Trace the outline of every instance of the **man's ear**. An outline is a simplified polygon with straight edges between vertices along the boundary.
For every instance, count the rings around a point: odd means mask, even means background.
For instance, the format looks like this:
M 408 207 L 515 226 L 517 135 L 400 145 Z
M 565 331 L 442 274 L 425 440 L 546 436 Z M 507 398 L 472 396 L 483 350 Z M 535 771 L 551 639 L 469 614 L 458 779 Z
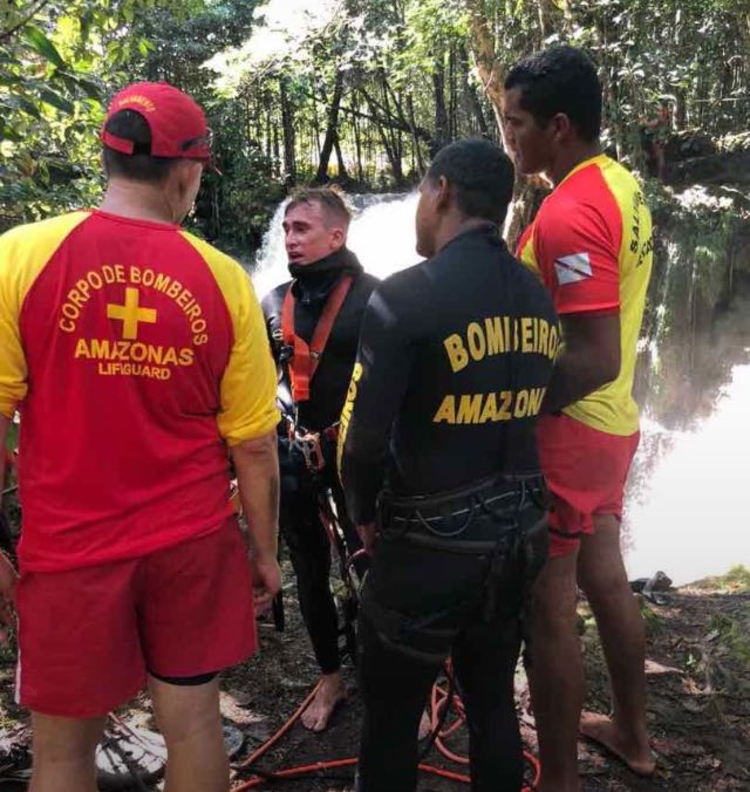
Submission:
M 169 176 L 173 177 L 180 199 L 189 192 L 194 184 L 194 180 L 197 175 L 195 170 L 203 168 L 199 162 L 192 160 L 183 159 L 178 162 L 170 172 Z
M 560 142 L 567 138 L 570 134 L 572 130 L 572 126 L 569 117 L 563 113 L 558 113 L 550 120 L 549 124 L 552 129 L 554 139 Z
M 435 188 L 435 207 L 439 210 L 445 210 L 450 206 L 451 200 L 451 188 L 450 184 L 444 175 L 440 175 Z
M 344 246 L 346 242 L 346 231 L 342 228 L 337 226 L 331 229 L 331 239 L 334 249 L 338 249 Z

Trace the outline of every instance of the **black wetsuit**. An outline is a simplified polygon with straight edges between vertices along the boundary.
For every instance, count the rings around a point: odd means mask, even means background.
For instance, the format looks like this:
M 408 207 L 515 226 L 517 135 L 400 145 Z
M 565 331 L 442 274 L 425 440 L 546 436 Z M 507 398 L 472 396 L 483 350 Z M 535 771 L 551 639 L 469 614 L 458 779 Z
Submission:
M 327 464 L 320 476 L 313 476 L 308 470 L 301 454 L 290 447 L 283 419 L 279 430 L 281 479 L 280 528 L 296 574 L 300 607 L 321 672 L 327 674 L 339 669 L 338 618 L 329 583 L 331 548 L 326 532 L 319 518 L 319 497 L 322 490 L 331 487 L 342 527 L 351 553 L 360 547 L 354 526 L 346 516 L 346 508 L 335 468 L 333 441 L 322 441 Z M 354 254 L 345 248 L 328 257 L 308 265 L 293 265 L 295 306 L 294 315 L 295 333 L 309 343 L 331 292 L 345 274 L 352 275 L 354 279 L 336 319 L 310 386 L 310 399 L 295 406 L 292 402 L 287 363 L 280 364 L 279 400 L 284 413 L 295 415 L 299 428 L 312 432 L 319 432 L 338 422 L 354 363 L 362 316 L 377 279 L 365 273 Z M 283 345 L 281 323 L 282 305 L 291 281 L 279 286 L 267 295 L 262 304 L 274 355 L 278 363 Z
M 361 687 L 365 711 L 358 779 L 360 792 L 412 792 L 416 786 L 417 726 L 432 682 L 450 653 L 470 725 L 473 790 L 484 792 L 518 792 L 522 782 L 521 746 L 513 699 L 513 676 L 520 646 L 520 612 L 528 585 L 546 557 L 544 494 L 534 433 L 536 418 L 551 373 L 559 337 L 557 319 L 545 288 L 507 251 L 494 226 L 485 225 L 457 236 L 432 259 L 388 278 L 375 290 L 365 315 L 353 380 L 342 416 L 339 463 L 350 515 L 358 523 L 379 522 L 371 568 L 363 588 L 359 627 Z

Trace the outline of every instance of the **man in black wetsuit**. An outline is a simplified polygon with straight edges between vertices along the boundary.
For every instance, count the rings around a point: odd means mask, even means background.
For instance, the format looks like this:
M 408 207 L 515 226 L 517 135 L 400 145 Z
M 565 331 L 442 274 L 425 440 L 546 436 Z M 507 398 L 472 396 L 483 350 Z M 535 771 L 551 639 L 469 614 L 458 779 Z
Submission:
M 299 190 L 287 205 L 283 225 L 292 281 L 281 284 L 263 300 L 262 305 L 275 358 L 280 365 L 279 399 L 284 417 L 279 429 L 281 480 L 280 525 L 296 573 L 300 607 L 322 675 L 317 694 L 302 716 L 303 725 L 317 732 L 325 729 L 336 705 L 345 698 L 345 688 L 341 677 L 337 612 L 329 583 L 331 546 L 320 516 L 320 499 L 330 486 L 350 552 L 360 547 L 354 526 L 348 518 L 334 463 L 336 428 L 354 363 L 362 316 L 377 279 L 363 272 L 362 266 L 346 245 L 350 213 L 339 192 L 329 188 Z M 309 466 L 300 450 L 307 449 Z
M 472 789 L 476 792 L 518 792 L 522 784 L 522 749 L 514 705 L 513 680 L 520 644 L 520 612 L 529 584 L 547 556 L 544 493 L 535 440 L 535 424 L 559 344 L 557 319 L 544 287 L 510 255 L 499 233 L 513 190 L 513 167 L 503 152 L 489 141 L 473 139 L 453 143 L 438 153 L 422 183 L 416 223 L 418 252 L 429 260 L 383 280 L 373 294 L 364 317 L 358 355 L 341 421 L 338 461 L 351 516 L 373 556 L 363 588 L 360 611 L 360 678 L 364 715 L 357 784 L 358 792 L 413 792 L 417 783 L 417 724 L 431 685 L 450 654 L 469 722 Z

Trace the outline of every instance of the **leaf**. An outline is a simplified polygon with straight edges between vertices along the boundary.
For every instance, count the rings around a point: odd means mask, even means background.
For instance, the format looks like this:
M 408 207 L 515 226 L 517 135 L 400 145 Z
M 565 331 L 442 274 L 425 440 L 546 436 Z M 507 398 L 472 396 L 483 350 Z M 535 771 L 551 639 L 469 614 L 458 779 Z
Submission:
M 67 99 L 54 92 L 48 88 L 43 88 L 40 92 L 40 97 L 42 101 L 68 114 L 72 114 L 75 109 L 74 105 Z
M 89 98 L 101 101 L 102 95 L 101 89 L 97 83 L 87 78 L 76 76 L 75 81 L 80 88 L 86 93 Z
M 16 96 L 15 99 L 20 109 L 27 114 L 37 119 L 41 119 L 41 113 L 39 107 L 34 104 L 31 100 L 26 97 L 20 96 Z
M 0 140 L 9 140 L 19 142 L 24 140 L 24 136 L 19 134 L 15 129 L 6 123 L 3 123 L 0 129 Z
M 61 67 L 65 67 L 65 62 L 54 45 L 46 35 L 38 28 L 32 25 L 28 25 L 25 29 L 25 38 L 32 48 L 56 66 Z

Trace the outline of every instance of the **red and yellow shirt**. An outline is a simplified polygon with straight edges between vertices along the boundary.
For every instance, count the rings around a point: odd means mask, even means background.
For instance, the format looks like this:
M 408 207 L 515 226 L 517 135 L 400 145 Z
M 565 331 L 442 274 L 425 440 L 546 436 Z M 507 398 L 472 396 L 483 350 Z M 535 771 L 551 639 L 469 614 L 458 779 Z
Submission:
M 619 311 L 621 327 L 621 369 L 617 379 L 563 410 L 570 416 L 598 430 L 626 437 L 639 429 L 639 411 L 632 394 L 637 347 L 651 270 L 653 242 L 651 216 L 638 183 L 629 171 L 610 158 L 600 155 L 578 164 L 544 201 L 534 221 L 525 231 L 518 246 L 518 256 L 527 266 L 536 271 L 552 294 L 557 314 Z
M 24 522 L 18 556 L 24 569 L 43 571 L 73 568 L 146 554 L 216 530 L 231 513 L 227 446 L 273 431 L 279 418 L 275 405 L 276 377 L 260 308 L 248 276 L 236 262 L 176 226 L 123 218 L 98 211 L 81 211 L 13 230 L 0 237 L 0 412 L 9 418 L 17 408 L 21 413 L 19 480 Z

